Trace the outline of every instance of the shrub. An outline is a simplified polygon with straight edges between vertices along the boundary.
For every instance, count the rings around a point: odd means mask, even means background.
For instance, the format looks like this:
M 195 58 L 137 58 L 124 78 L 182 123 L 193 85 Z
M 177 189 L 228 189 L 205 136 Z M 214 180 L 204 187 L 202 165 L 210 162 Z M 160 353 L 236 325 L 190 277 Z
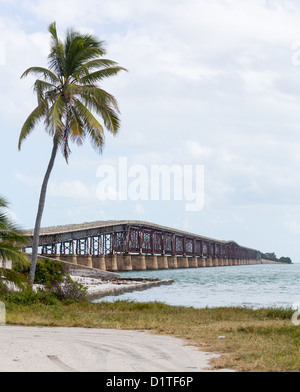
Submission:
M 7 304 L 22 305 L 29 306 L 34 304 L 41 303 L 45 305 L 54 305 L 58 303 L 58 301 L 54 296 L 49 293 L 38 291 L 40 292 L 36 292 L 28 290 L 29 291 L 21 292 L 13 292 L 1 293 L 0 297 L 2 302 L 3 301 Z
M 87 290 L 84 286 L 73 281 L 70 276 L 66 272 L 62 263 L 47 259 L 43 260 L 38 260 L 36 269 L 35 280 L 35 284 L 44 286 L 38 288 L 38 292 L 41 297 L 41 299 L 51 297 L 61 301 L 70 300 L 85 300 Z M 16 271 L 22 272 L 28 278 L 30 269 L 30 265 L 15 264 L 13 268 Z M 39 296 L 36 297 L 28 295 L 28 301 L 35 300 L 39 301 Z M 16 298 L 17 302 L 18 298 Z
M 35 279 L 35 284 L 40 284 L 45 285 L 50 284 L 54 282 L 62 282 L 66 274 L 64 267 L 62 263 L 47 259 L 43 260 L 37 260 Z M 30 269 L 30 264 L 25 266 L 17 263 L 15 263 L 13 267 L 14 270 L 25 274 L 28 278 Z
M 82 285 L 78 283 L 73 281 L 70 276 L 65 276 L 62 282 L 53 282 L 49 285 L 47 285 L 47 290 L 48 290 L 58 299 L 62 301 L 67 300 L 81 300 L 79 301 L 85 300 L 86 296 L 86 293 L 87 289 Z

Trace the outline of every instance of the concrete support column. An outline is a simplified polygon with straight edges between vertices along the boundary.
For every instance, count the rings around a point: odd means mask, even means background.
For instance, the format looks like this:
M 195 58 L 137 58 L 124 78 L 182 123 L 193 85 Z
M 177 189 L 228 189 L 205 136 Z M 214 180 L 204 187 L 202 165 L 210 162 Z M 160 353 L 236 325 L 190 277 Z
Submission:
M 75 266 L 77 263 L 77 255 L 58 255 L 56 258 L 62 261 L 63 261 L 74 264 Z
M 213 259 L 211 257 L 207 257 L 206 260 L 206 267 L 213 267 Z
M 188 259 L 189 263 L 189 268 L 198 268 L 198 259 L 195 257 L 190 258 Z
M 219 266 L 225 266 L 225 261 L 223 257 L 220 257 L 219 260 Z
M 77 255 L 77 264 L 82 266 L 86 266 L 87 267 L 92 268 L 93 264 L 92 256 L 90 255 Z
M 215 257 L 212 259 L 213 265 L 213 267 L 218 267 L 219 265 L 218 259 L 219 258 Z
M 206 260 L 203 256 L 199 258 L 198 261 L 198 267 L 202 268 L 206 267 Z
M 233 259 L 232 258 L 228 258 L 228 266 L 232 266 L 233 264 Z
M 115 255 L 106 255 L 106 270 L 109 271 L 118 271 L 117 259 L 117 255 L 113 254 Z
M 158 268 L 158 259 L 156 255 L 152 255 L 154 256 L 146 256 L 146 266 L 147 270 L 157 270 Z
M 170 268 L 168 266 L 168 256 L 164 256 L 166 255 L 162 256 L 158 256 L 157 258 L 158 264 L 158 269 L 166 269 Z
M 98 256 L 93 256 L 92 259 L 93 264 L 93 268 L 99 269 L 105 271 L 106 271 L 106 268 L 105 255 L 102 255 Z
M 117 267 L 118 271 L 124 271 L 124 258 L 123 254 L 118 254 L 116 255 Z
M 188 259 L 187 257 L 177 257 L 177 268 L 181 269 L 185 268 L 189 268 L 189 264 Z
M 178 267 L 177 258 L 176 256 L 172 256 L 168 258 L 169 269 L 177 269 Z
M 124 271 L 132 271 L 133 267 L 132 269 L 132 260 L 131 255 L 126 254 L 124 255 L 123 256 L 123 263 Z
M 142 271 L 147 269 L 146 264 L 146 260 L 145 255 L 132 255 L 131 260 L 132 258 L 132 269 L 136 271 Z

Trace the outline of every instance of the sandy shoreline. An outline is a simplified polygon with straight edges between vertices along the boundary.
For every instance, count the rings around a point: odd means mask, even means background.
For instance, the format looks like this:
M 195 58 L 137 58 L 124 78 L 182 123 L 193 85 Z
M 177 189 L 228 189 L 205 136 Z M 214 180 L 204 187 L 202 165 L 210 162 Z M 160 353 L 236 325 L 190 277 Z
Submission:
M 175 282 L 172 280 L 144 279 L 124 279 L 120 278 L 112 280 L 104 280 L 96 278 L 91 277 L 77 276 L 71 275 L 72 280 L 80 284 L 81 284 L 87 288 L 87 295 L 88 299 L 98 299 L 108 296 L 115 296 L 120 295 L 126 292 L 138 291 L 145 290 L 163 285 L 170 285 Z

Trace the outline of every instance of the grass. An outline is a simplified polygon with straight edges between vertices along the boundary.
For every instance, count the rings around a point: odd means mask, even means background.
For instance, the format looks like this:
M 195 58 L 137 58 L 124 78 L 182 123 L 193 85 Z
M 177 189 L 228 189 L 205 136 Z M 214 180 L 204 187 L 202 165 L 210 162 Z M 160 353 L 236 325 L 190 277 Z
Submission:
M 149 330 L 156 334 L 169 335 L 184 339 L 188 345 L 196 345 L 202 350 L 222 354 L 219 358 L 214 359 L 211 364 L 215 369 L 230 368 L 240 372 L 300 372 L 300 328 L 292 324 L 291 319 L 294 311 L 290 309 L 263 309 L 257 310 L 245 308 L 227 308 L 199 309 L 170 306 L 159 303 L 144 303 L 122 302 L 93 304 L 88 302 L 48 300 L 44 298 L 31 299 L 28 303 L 21 298 L 16 302 L 9 297 L 0 297 L 0 301 L 5 301 L 8 325 L 64 327 L 105 328 L 139 330 Z

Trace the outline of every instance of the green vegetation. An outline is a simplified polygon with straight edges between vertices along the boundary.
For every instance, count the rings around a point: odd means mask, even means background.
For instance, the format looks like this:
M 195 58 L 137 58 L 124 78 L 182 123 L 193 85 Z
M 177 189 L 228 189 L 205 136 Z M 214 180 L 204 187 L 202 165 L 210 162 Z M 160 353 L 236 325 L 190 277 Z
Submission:
M 44 260 L 38 260 L 36 271 L 35 282 L 38 286 L 37 292 L 33 291 L 29 283 L 28 278 L 30 271 L 29 261 L 25 264 L 16 262 L 13 265 L 13 270 L 0 269 L 0 294 L 6 301 L 29 305 L 38 302 L 54 304 L 59 300 L 76 300 L 85 301 L 86 297 L 86 287 L 73 281 L 61 263 L 46 259 Z
M 39 235 L 49 179 L 54 165 L 58 149 L 60 148 L 67 162 L 71 152 L 69 143 L 74 142 L 80 145 L 88 138 L 97 152 L 102 152 L 105 138 L 104 127 L 115 136 L 118 132 L 120 125 L 118 104 L 115 98 L 97 85 L 103 80 L 116 75 L 121 71 L 126 69 L 119 66 L 116 62 L 102 58 L 106 53 L 103 42 L 91 35 L 83 34 L 73 30 L 68 30 L 64 41 L 60 40 L 57 33 L 56 23 L 52 23 L 48 28 L 51 38 L 50 53 L 48 57 L 49 68 L 37 67 L 31 67 L 24 72 L 22 78 L 32 74 L 38 78 L 34 84 L 34 91 L 37 97 L 37 106 L 28 117 L 22 128 L 19 139 L 19 150 L 22 143 L 30 134 L 38 123 L 43 120 L 46 130 L 52 138 L 52 152 L 41 190 L 34 232 L 32 250 L 32 261 L 30 269 L 29 281 L 32 287 L 34 280 L 37 260 L 39 241 Z M 103 126 L 92 113 L 93 112 L 103 119 Z
M 262 253 L 262 259 L 278 262 L 282 263 L 291 264 L 292 264 L 292 260 L 288 257 L 284 257 L 278 258 L 275 253 Z
M 20 246 L 25 243 L 25 238 L 21 235 L 17 226 L 8 215 L 8 202 L 4 198 L 0 196 L 0 259 L 15 261 L 17 261 L 20 263 L 26 263 L 27 261 L 24 255 L 21 250 Z
M 36 284 L 47 285 L 57 282 L 62 282 L 64 277 L 66 274 L 64 267 L 62 263 L 47 259 L 39 260 L 38 259 L 36 268 L 35 281 Z M 25 275 L 28 279 L 30 271 L 30 264 L 28 261 L 26 264 L 14 263 L 13 266 L 13 270 L 21 273 Z

